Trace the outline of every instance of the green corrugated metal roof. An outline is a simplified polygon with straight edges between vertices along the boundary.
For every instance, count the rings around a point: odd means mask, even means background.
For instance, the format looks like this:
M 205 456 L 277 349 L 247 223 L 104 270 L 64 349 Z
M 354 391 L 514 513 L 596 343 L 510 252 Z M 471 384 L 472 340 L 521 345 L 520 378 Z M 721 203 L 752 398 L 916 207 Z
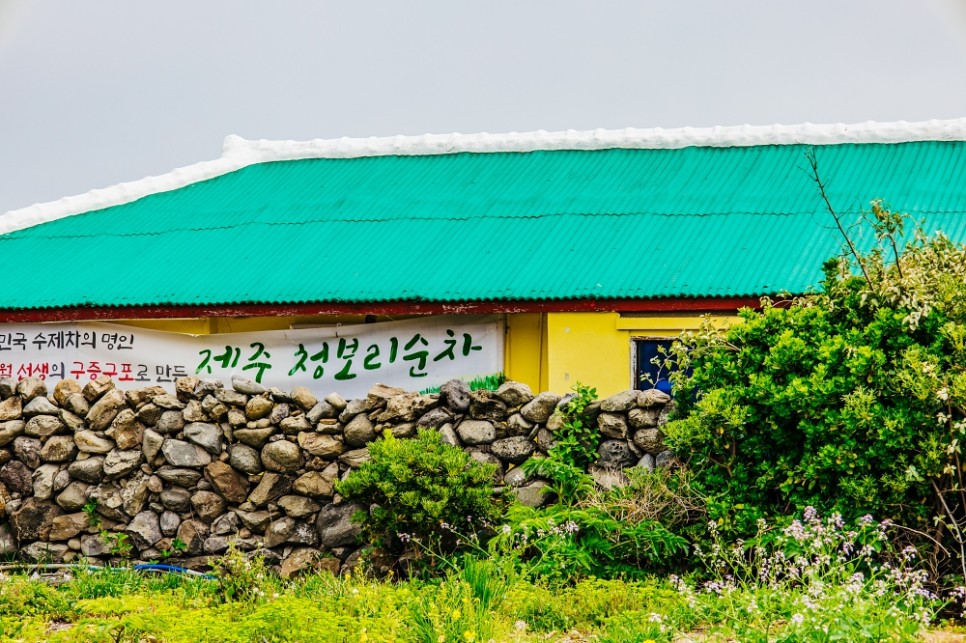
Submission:
M 0 256 L 8 269 L 0 309 L 29 309 L 87 305 L 98 306 L 345 302 L 607 299 L 762 295 L 783 291 L 802 292 L 819 282 L 821 261 L 839 252 L 842 244 L 808 171 L 804 145 L 764 145 L 747 147 L 474 153 L 264 162 L 182 188 L 0 235 Z M 831 200 L 844 216 L 851 219 L 878 196 L 959 240 L 966 240 L 966 141 L 828 145 L 815 147 Z

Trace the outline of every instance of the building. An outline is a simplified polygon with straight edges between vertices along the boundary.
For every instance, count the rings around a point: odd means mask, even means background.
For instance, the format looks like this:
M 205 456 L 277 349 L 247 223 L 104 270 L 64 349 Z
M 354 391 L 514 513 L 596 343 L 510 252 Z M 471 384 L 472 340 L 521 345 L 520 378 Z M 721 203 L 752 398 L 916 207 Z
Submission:
M 393 360 L 411 375 L 393 383 L 412 387 L 432 364 L 489 354 L 484 370 L 498 370 L 539 390 L 567 391 L 579 380 L 606 395 L 635 385 L 656 346 L 709 313 L 726 318 L 765 295 L 806 292 L 819 283 L 822 261 L 841 252 L 842 243 L 805 156 L 813 151 L 831 204 L 847 220 L 855 220 L 877 197 L 957 239 L 966 239 L 966 119 L 917 123 L 428 136 L 298 142 L 227 140 L 223 157 L 162 175 L 0 215 L 0 251 L 7 274 L 0 298 L 0 376 L 95 377 L 113 353 L 83 357 L 85 325 L 50 326 L 51 322 L 113 323 L 92 332 L 120 356 L 110 363 L 116 373 L 137 371 L 136 360 L 122 363 L 123 329 L 163 331 L 134 347 L 153 351 L 157 359 L 140 358 L 148 381 L 169 381 L 172 372 L 213 375 L 302 375 L 325 392 L 361 382 L 350 369 L 379 364 L 372 375 L 392 380 L 381 368 Z M 187 348 L 192 359 L 164 366 L 164 336 L 218 337 L 209 348 Z M 479 346 L 463 326 L 488 323 L 492 337 Z M 382 340 L 367 342 L 367 330 L 388 329 Z M 391 330 L 401 323 L 417 326 L 396 338 Z M 419 324 L 437 325 L 420 336 Z M 328 335 L 302 340 L 323 328 Z

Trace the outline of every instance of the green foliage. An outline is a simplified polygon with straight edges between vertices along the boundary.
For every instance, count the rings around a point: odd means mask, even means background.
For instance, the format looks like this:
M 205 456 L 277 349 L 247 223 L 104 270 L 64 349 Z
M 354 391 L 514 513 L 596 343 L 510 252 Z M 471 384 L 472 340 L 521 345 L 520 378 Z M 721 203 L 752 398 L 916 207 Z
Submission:
M 640 581 L 585 579 L 564 587 L 516 583 L 509 591 L 503 607 L 506 612 L 517 615 L 525 626 L 516 628 L 521 631 L 532 631 L 536 636 L 532 640 L 551 640 L 550 633 L 578 629 L 584 631 L 593 628 L 603 628 L 606 636 L 610 633 L 612 641 L 623 640 L 615 636 L 619 629 L 632 630 L 630 624 L 623 628 L 615 620 L 644 618 L 654 624 L 653 616 L 678 611 L 686 605 L 680 594 L 665 583 L 652 580 Z M 637 623 L 641 629 L 649 626 Z
M 757 518 L 804 510 L 807 505 L 852 516 L 866 513 L 886 517 L 955 546 L 966 509 L 961 481 L 960 444 L 966 429 L 966 249 L 941 235 L 926 237 L 917 230 L 912 240 L 900 249 L 904 219 L 876 201 L 870 223 L 878 243 L 870 252 L 827 262 L 821 293 L 778 303 L 763 299 L 761 310 L 742 310 L 740 323 L 721 330 L 707 321 L 699 332 L 685 333 L 670 351 L 680 367 L 671 374 L 676 390 L 699 390 L 696 403 L 680 395 L 676 419 L 664 427 L 669 447 L 689 460 L 697 490 L 709 498 L 709 512 L 725 528 L 753 534 Z
M 85 514 L 89 525 L 95 529 L 100 529 L 101 525 L 100 517 L 97 511 L 98 507 L 98 503 L 96 498 L 91 498 L 83 505 L 82 510 Z
M 133 549 L 133 544 L 129 541 L 129 537 L 126 533 L 120 532 L 112 532 L 105 530 L 101 530 L 99 534 L 100 538 L 109 548 L 111 554 L 117 556 L 128 558 Z
M 572 506 L 595 489 L 594 479 L 582 469 L 563 461 L 557 457 L 552 456 L 547 458 L 532 457 L 527 460 L 521 465 L 521 469 L 528 477 L 535 476 L 546 479 L 549 484 L 549 492 L 555 495 L 558 502 Z
M 599 639 L 600 643 L 670 643 L 675 640 L 672 632 L 663 622 L 659 614 L 651 613 L 645 613 L 641 611 L 629 611 L 608 619 L 604 633 Z
M 479 599 L 470 583 L 457 575 L 452 575 L 430 591 L 421 593 L 419 600 L 413 602 L 410 622 L 414 641 L 421 643 L 436 643 L 440 641 L 447 641 L 472 643 L 492 640 L 493 622 L 488 609 Z
M 72 598 L 79 600 L 108 597 L 118 597 L 146 589 L 146 578 L 144 574 L 125 567 L 108 567 L 100 569 L 79 569 L 74 576 L 73 582 L 68 585 L 68 590 Z
M 465 559 L 439 580 L 378 582 L 355 576 L 311 575 L 285 582 L 275 579 L 269 593 L 253 559 L 251 570 L 235 555 L 237 589 L 227 601 L 218 583 L 179 576 L 179 585 L 163 585 L 160 579 L 107 570 L 80 574 L 55 588 L 22 576 L 6 577 L 0 585 L 0 638 L 16 641 L 84 642 L 155 641 L 169 643 L 331 642 L 410 641 L 481 643 L 488 640 L 533 643 L 538 641 L 589 640 L 642 643 L 693 640 L 726 641 L 922 641 L 922 629 L 943 602 L 933 598 L 902 561 L 889 571 L 870 560 L 856 566 L 838 559 L 865 557 L 857 541 L 833 521 L 811 520 L 780 531 L 767 527 L 768 545 L 716 542 L 718 549 L 703 555 L 709 573 L 704 583 L 686 579 L 632 581 L 583 579 L 566 586 L 530 583 L 490 560 Z M 119 593 L 108 589 L 109 578 L 125 588 Z M 844 552 L 846 544 L 854 545 L 852 555 Z M 861 526 L 848 530 L 869 531 Z
M 627 486 L 598 491 L 590 475 L 552 458 L 533 459 L 526 469 L 551 479 L 551 486 L 563 501 L 559 503 L 537 508 L 516 504 L 508 510 L 504 525 L 490 542 L 490 552 L 501 560 L 510 560 L 524 576 L 554 583 L 569 583 L 584 577 L 639 577 L 647 572 L 668 567 L 689 551 L 689 541 L 671 529 L 688 524 L 701 513 L 699 501 L 673 488 L 667 472 L 642 473 L 632 477 Z
M 0 617 L 19 617 L 43 614 L 55 618 L 70 618 L 77 613 L 73 602 L 66 596 L 52 587 L 42 582 L 33 582 L 23 576 L 18 576 L 11 578 L 4 578 L 0 586 Z
M 462 535 L 480 536 L 503 514 L 504 500 L 493 493 L 494 466 L 477 462 L 461 449 L 443 443 L 439 432 L 421 429 L 415 439 L 396 439 L 389 433 L 369 446 L 371 459 L 336 485 L 337 492 L 349 500 L 367 505 L 370 510 L 355 517 L 362 525 L 365 540 L 391 555 L 398 555 L 408 550 L 432 556 L 451 554 L 465 545 Z
M 165 560 L 178 553 L 185 552 L 187 549 L 187 544 L 179 538 L 175 538 L 170 544 L 170 547 L 159 550 L 161 558 Z
M 560 412 L 564 418 L 562 426 L 554 435 L 555 443 L 549 453 L 550 457 L 583 470 L 596 461 L 598 456 L 597 451 L 600 439 L 600 435 L 588 412 L 588 408 L 596 399 L 596 389 L 578 383 L 574 387 L 575 395 Z
M 227 552 L 213 562 L 221 590 L 220 597 L 226 601 L 262 601 L 268 598 L 277 597 L 282 585 L 280 579 L 269 571 L 262 556 L 245 554 L 231 546 Z
M 496 556 L 514 559 L 525 576 L 555 583 L 568 583 L 584 577 L 641 577 L 645 571 L 663 567 L 672 559 L 687 554 L 689 547 L 687 540 L 669 531 L 657 521 L 643 520 L 632 522 L 622 520 L 610 512 L 606 501 L 598 503 L 586 503 L 580 506 L 553 505 L 539 509 L 516 504 L 507 512 L 507 526 L 495 535 L 490 544 L 491 550 Z

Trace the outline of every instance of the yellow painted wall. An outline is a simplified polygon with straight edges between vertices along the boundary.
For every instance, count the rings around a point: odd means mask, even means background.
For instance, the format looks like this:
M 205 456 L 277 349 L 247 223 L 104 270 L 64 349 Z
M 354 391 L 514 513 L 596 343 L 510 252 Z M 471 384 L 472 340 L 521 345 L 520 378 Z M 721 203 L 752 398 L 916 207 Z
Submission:
M 506 330 L 504 346 L 505 352 L 505 375 L 510 379 L 528 384 L 533 391 L 542 390 L 541 384 L 546 381 L 546 353 L 544 349 L 545 335 L 544 315 L 536 313 L 506 315 Z
M 674 337 L 683 330 L 699 328 L 701 318 L 697 315 L 630 315 L 611 312 L 593 313 L 523 313 L 506 315 L 505 356 L 505 374 L 510 379 L 526 383 L 535 391 L 570 392 L 576 382 L 596 388 L 600 398 L 634 387 L 633 361 L 634 357 L 633 340 L 639 338 Z M 195 334 L 207 334 L 282 329 L 295 325 L 356 324 L 364 322 L 363 316 L 344 316 L 340 317 L 267 317 L 124 321 L 119 323 L 152 329 Z M 736 320 L 736 316 L 715 316 L 715 322 L 726 324 Z M 403 318 L 376 317 L 377 322 Z
M 697 329 L 701 323 L 701 315 L 649 315 L 627 316 L 612 312 L 601 313 L 547 313 L 547 354 L 549 377 L 546 387 L 540 389 L 563 393 L 569 392 L 576 382 L 596 388 L 600 398 L 635 387 L 633 367 L 634 353 L 633 339 L 676 337 L 681 331 Z M 716 316 L 713 321 L 720 324 L 731 324 L 738 316 Z

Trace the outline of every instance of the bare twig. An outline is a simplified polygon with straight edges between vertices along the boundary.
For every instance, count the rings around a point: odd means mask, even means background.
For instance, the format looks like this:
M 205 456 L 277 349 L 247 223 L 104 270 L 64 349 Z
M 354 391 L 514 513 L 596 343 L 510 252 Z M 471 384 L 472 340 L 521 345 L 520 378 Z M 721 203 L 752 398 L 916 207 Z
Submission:
M 814 148 L 810 148 L 804 153 L 811 169 L 811 175 L 817 186 L 820 194 L 829 212 L 832 216 L 840 233 L 845 240 L 863 275 L 870 288 L 874 291 L 875 289 L 872 281 L 866 270 L 865 266 L 860 255 L 855 247 L 851 238 L 843 225 L 840 217 L 832 205 L 828 196 L 826 189 L 826 185 L 819 174 L 817 157 Z
M 933 480 L 931 484 L 949 519 L 953 529 L 953 536 L 959 546 L 960 552 L 960 561 L 964 577 L 966 577 L 966 551 L 964 551 L 964 542 L 961 529 L 948 505 L 945 500 L 942 493 Z
M 942 545 L 941 541 L 935 537 L 925 532 L 896 523 L 893 523 L 889 526 L 915 534 L 928 540 L 935 544 L 947 556 L 951 555 L 948 549 Z

